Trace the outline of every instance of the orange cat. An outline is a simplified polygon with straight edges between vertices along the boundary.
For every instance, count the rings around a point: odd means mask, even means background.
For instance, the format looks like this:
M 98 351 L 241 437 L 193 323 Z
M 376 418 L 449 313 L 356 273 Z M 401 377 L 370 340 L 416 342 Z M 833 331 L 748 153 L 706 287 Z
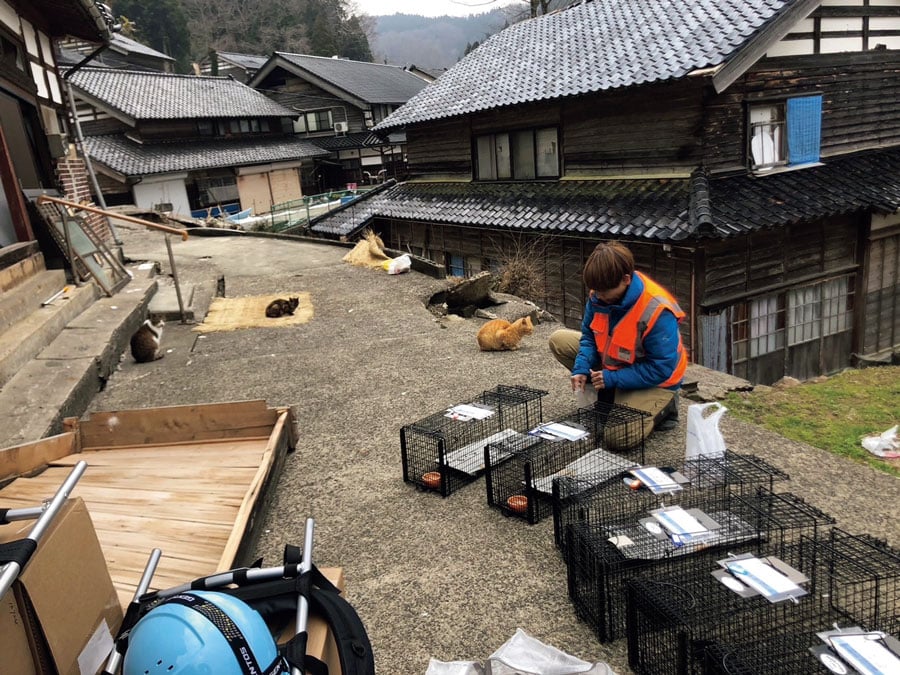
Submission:
M 482 326 L 478 332 L 476 337 L 480 350 L 485 351 L 517 350 L 522 337 L 533 333 L 533 324 L 530 316 L 526 316 L 511 323 L 503 319 L 496 319 L 489 321 Z

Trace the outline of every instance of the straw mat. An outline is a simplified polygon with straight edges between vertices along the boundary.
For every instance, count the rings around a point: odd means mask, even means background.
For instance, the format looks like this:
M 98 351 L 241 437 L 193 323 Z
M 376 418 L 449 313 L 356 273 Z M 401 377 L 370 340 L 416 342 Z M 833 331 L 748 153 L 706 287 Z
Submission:
M 206 332 L 229 331 L 247 328 L 272 327 L 282 327 L 307 323 L 313 317 L 313 308 L 310 295 L 307 291 L 231 298 L 216 297 L 212 302 L 204 321 L 192 329 L 197 332 Z M 265 310 L 270 302 L 278 298 L 286 299 L 290 297 L 299 297 L 299 305 L 294 314 L 275 318 L 266 317 Z

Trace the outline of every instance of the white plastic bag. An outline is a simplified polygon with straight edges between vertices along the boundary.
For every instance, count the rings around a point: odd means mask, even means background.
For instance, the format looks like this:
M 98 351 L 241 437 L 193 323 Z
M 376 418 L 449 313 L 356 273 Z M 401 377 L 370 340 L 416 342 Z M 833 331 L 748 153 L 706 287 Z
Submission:
M 388 274 L 396 275 L 410 270 L 411 266 L 411 258 L 406 253 L 396 258 L 389 260 L 387 268 Z
M 545 644 L 518 628 L 515 634 L 488 659 L 486 671 L 488 675 L 616 675 L 605 663 L 589 663 L 568 654 L 554 647 Z
M 483 675 L 484 672 L 480 664 L 475 662 L 461 661 L 444 662 L 431 658 L 425 675 Z
M 686 451 L 686 459 L 690 460 L 700 456 L 716 458 L 723 456 L 727 447 L 719 428 L 719 421 L 728 409 L 717 402 L 702 404 L 693 404 L 688 407 L 687 420 Z M 715 409 L 707 415 L 709 409 Z
M 900 457 L 900 440 L 897 433 L 900 425 L 896 425 L 879 435 L 869 435 L 864 437 L 861 442 L 863 448 L 875 455 L 884 458 L 896 458 Z

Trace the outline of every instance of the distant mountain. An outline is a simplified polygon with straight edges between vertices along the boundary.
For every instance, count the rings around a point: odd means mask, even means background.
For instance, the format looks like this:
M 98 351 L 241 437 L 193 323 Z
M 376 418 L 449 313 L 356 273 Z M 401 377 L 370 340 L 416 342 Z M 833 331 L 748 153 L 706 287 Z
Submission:
M 454 65 L 465 53 L 467 46 L 482 42 L 509 24 L 509 12 L 501 9 L 466 17 L 425 17 L 416 15 L 400 14 L 374 17 L 374 36 L 370 38 L 370 46 L 375 61 L 399 65 L 413 65 L 429 71 L 439 71 Z

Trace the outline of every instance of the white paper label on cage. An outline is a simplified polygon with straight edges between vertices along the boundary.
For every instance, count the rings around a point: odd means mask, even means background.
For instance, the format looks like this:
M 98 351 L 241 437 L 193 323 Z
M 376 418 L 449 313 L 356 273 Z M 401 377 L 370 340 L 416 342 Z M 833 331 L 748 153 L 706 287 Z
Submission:
M 487 408 L 466 404 L 459 404 L 448 409 L 445 416 L 458 421 L 468 421 L 472 419 L 484 419 L 493 415 L 495 411 Z
M 628 536 L 624 535 L 614 535 L 608 538 L 609 542 L 618 548 L 620 548 L 633 545 L 635 543 Z
M 650 512 L 653 517 L 668 531 L 673 534 L 680 535 L 690 535 L 694 537 L 701 535 L 708 534 L 709 530 L 705 527 L 693 516 L 687 512 L 680 506 L 675 506 L 662 509 L 658 509 Z
M 663 471 L 656 467 L 642 467 L 630 471 L 634 476 L 654 494 L 681 490 L 683 487 Z
M 880 639 L 878 634 L 857 634 L 853 635 L 831 636 L 830 641 L 832 646 L 842 659 L 848 663 L 862 675 L 894 675 L 900 672 L 900 658 L 884 646 Z
M 766 598 L 772 600 L 776 598 L 781 599 L 788 597 L 796 597 L 807 594 L 804 590 L 786 576 L 767 563 L 757 558 L 750 557 L 734 561 L 725 561 L 725 568 L 741 581 L 755 590 Z
M 558 440 L 575 441 L 587 437 L 589 434 L 585 429 L 563 423 L 555 422 L 551 422 L 540 425 L 528 433 L 550 440 Z

